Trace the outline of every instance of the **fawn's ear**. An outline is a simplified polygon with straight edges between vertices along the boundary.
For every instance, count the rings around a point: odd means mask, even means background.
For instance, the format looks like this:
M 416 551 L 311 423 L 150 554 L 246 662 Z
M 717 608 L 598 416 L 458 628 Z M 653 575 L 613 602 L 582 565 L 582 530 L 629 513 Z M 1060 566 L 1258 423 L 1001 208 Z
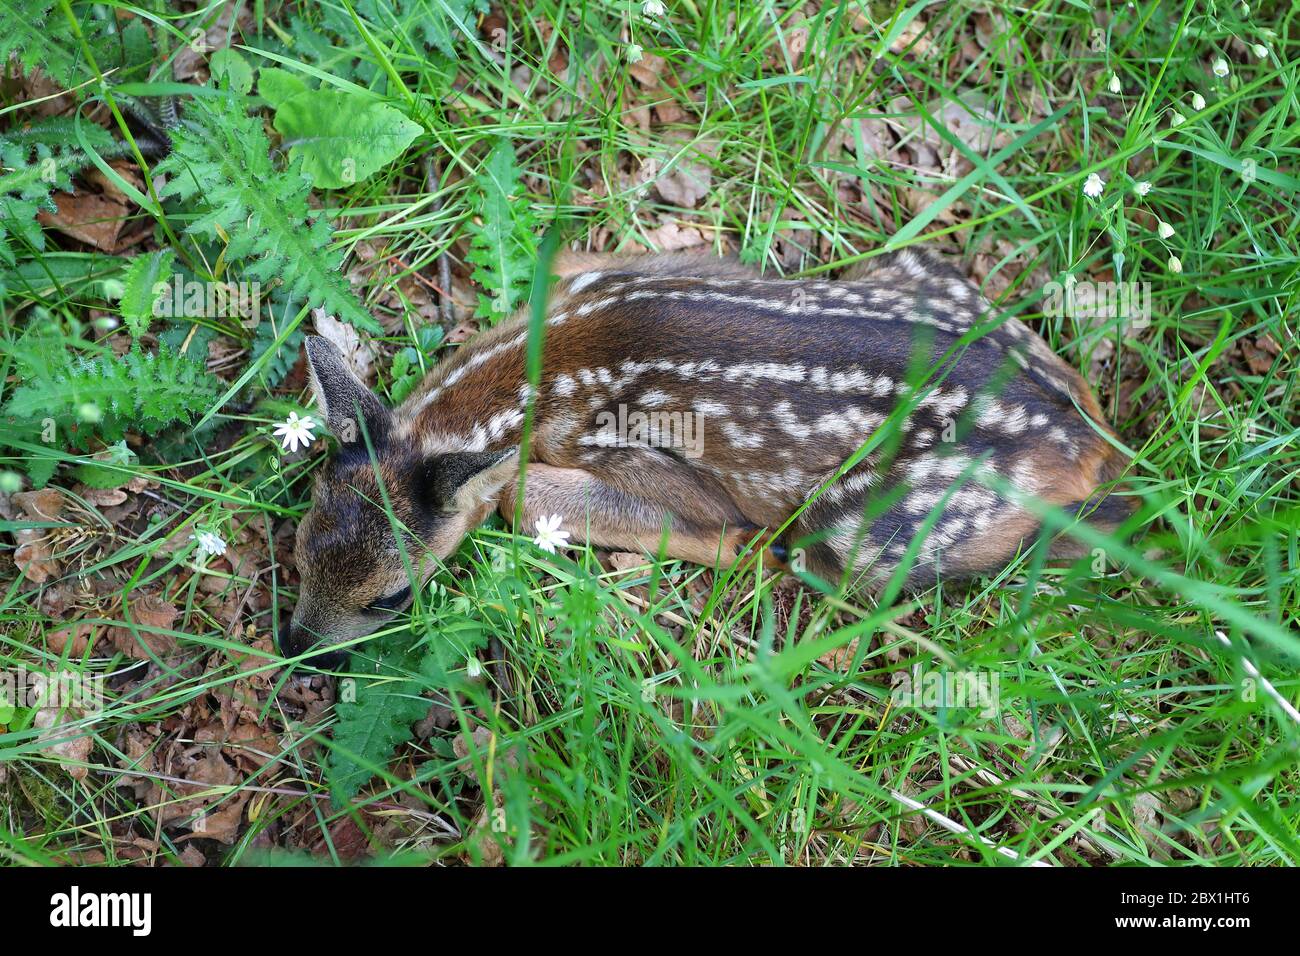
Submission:
M 378 446 L 386 439 L 392 420 L 392 413 L 375 394 L 354 375 L 340 350 L 325 337 L 311 335 L 305 340 L 311 389 L 316 403 L 324 415 L 328 427 L 342 445 L 361 444 L 364 448 L 363 423 L 372 445 Z
M 424 501 L 434 512 L 447 513 L 472 511 L 481 505 L 494 502 L 506 483 L 517 479 L 519 462 L 517 446 L 503 450 L 488 452 L 450 452 L 433 455 L 425 461 Z

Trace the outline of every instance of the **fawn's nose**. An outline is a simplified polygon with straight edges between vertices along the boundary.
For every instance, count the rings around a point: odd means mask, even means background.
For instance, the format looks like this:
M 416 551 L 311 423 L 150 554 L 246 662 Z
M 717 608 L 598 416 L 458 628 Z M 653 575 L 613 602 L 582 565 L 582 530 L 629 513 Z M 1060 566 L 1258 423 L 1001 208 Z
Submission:
M 315 642 L 312 636 L 293 626 L 291 619 L 286 619 L 282 624 L 277 635 L 277 644 L 282 657 L 297 657 L 310 649 Z M 347 651 L 324 649 L 306 658 L 300 663 L 324 670 L 339 669 L 347 660 Z

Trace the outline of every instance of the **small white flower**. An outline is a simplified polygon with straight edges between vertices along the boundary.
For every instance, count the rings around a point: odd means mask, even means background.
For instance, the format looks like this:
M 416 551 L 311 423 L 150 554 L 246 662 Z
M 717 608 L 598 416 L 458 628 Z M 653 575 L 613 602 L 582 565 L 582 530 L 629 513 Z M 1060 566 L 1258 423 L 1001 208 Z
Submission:
M 1241 5 L 1241 10 L 1243 18 L 1249 18 L 1250 14 L 1250 8 L 1248 3 L 1243 2 Z
M 1162 220 L 1158 220 L 1157 230 L 1158 234 L 1161 239 L 1167 239 L 1171 237 L 1175 234 L 1175 229 L 1169 224 Z
M 548 517 L 539 518 L 536 522 L 536 534 L 533 540 L 537 547 L 548 553 L 555 554 L 558 547 L 568 547 L 569 532 L 560 530 L 562 515 L 555 514 Z
M 649 19 L 659 19 L 665 16 L 667 12 L 665 4 L 659 0 L 644 0 L 641 6 L 643 16 Z
M 1212 66 L 1212 70 L 1215 75 L 1222 78 L 1228 76 L 1229 72 L 1229 66 L 1227 62 L 1224 58 L 1220 57 L 1213 62 Z
M 1185 118 L 1179 111 L 1175 111 L 1171 114 L 1170 121 L 1171 127 L 1177 127 L 1181 125 L 1185 122 Z
M 1085 181 L 1083 188 L 1084 195 L 1093 199 L 1099 198 L 1105 187 L 1105 181 L 1096 173 L 1091 173 Z
M 1117 95 L 1121 93 L 1122 89 L 1122 85 L 1117 73 L 1112 72 L 1108 82 L 1108 88 L 1111 93 Z
M 1176 274 L 1182 272 L 1182 264 L 1180 259 L 1176 256 L 1170 256 L 1168 263 L 1168 267 L 1169 271 Z
M 1255 56 L 1260 59 L 1264 59 L 1268 56 L 1269 52 L 1268 48 L 1262 44 L 1254 44 L 1252 50 Z
M 1140 197 L 1144 197 L 1152 190 L 1152 183 L 1148 181 L 1138 181 L 1133 188 L 1133 191 Z
M 634 63 L 640 62 L 643 58 L 644 53 L 643 48 L 638 44 L 632 43 L 627 46 L 626 53 L 627 63 Z
M 1198 92 L 1193 94 L 1191 102 L 1194 110 L 1199 111 L 1204 110 L 1206 106 L 1206 102 L 1203 96 Z
M 311 444 L 314 439 L 312 429 L 316 427 L 316 423 L 309 417 L 300 418 L 296 412 L 291 412 L 288 419 L 275 427 L 272 432 L 280 438 L 283 448 L 291 453 L 297 451 L 299 445 L 305 448 Z
M 209 557 L 224 555 L 227 549 L 226 542 L 215 532 L 208 530 L 203 530 L 191 535 L 191 540 L 197 541 L 198 546 L 196 552 L 199 560 L 202 561 Z
M 481 663 L 476 656 L 471 655 L 468 659 L 466 669 L 467 677 L 473 680 L 477 679 L 483 672 L 483 668 Z

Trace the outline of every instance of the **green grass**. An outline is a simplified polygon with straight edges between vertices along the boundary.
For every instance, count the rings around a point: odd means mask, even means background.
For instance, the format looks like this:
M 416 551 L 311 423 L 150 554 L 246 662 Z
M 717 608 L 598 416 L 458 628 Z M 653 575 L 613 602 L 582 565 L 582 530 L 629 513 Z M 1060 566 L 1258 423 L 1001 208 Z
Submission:
M 476 533 L 401 624 L 358 645 L 348 672 L 360 692 L 411 643 L 453 639 L 475 659 L 408 684 L 446 705 L 440 724 L 404 746 L 348 807 L 334 806 L 323 770 L 330 749 L 332 679 L 288 683 L 268 636 L 294 599 L 289 533 L 307 501 L 315 458 L 278 460 L 269 426 L 309 400 L 299 388 L 258 384 L 268 359 L 210 363 L 240 400 L 212 408 L 202 429 L 146 436 L 131 472 L 158 483 L 133 495 L 135 513 L 72 499 L 47 534 L 61 574 L 40 586 L 0 567 L 0 664 L 110 676 L 103 713 L 64 726 L 88 751 L 61 755 L 41 743 L 21 708 L 0 735 L 0 858 L 13 862 L 178 860 L 189 845 L 213 862 L 249 863 L 284 853 L 324 863 L 376 859 L 568 864 L 873 865 L 1276 865 L 1300 862 L 1297 593 L 1300 588 L 1296 384 L 1298 50 L 1296 11 L 1289 3 L 1223 4 L 1006 5 L 829 3 L 811 21 L 787 4 L 672 2 L 662 23 L 640 16 L 641 4 L 537 2 L 506 5 L 500 51 L 485 30 L 457 36 L 452 67 L 361 6 L 371 42 L 339 40 L 347 6 L 303 4 L 304 23 L 324 36 L 321 58 L 276 44 L 291 17 L 275 3 L 245 30 L 243 56 L 253 65 L 301 66 L 379 91 L 424 127 L 411 149 L 376 177 L 321 198 L 367 304 L 391 331 L 380 339 L 380 378 L 429 321 L 412 298 L 452 258 L 461 320 L 476 301 L 462 267 L 477 174 L 498 137 L 513 143 L 532 214 L 576 247 L 610 251 L 651 247 L 671 222 L 778 274 L 815 274 L 913 243 L 953 255 L 1000 307 L 1023 317 L 1091 381 L 1134 460 L 1126 481 L 1144 502 L 1142 530 L 1128 543 L 1096 539 L 1099 557 L 1062 570 L 1025 558 L 990 580 L 885 602 L 798 587 L 745 565 L 727 574 L 671 563 L 614 570 L 584 550 L 555 558 L 493 526 Z M 104 341 L 91 323 L 122 264 L 52 237 L 20 262 L 39 286 L 5 301 L 6 341 L 38 319 Z M 160 594 L 176 606 L 175 651 L 134 671 L 106 635 L 82 656 L 54 651 L 53 632 L 74 620 L 102 631 L 125 620 L 121 595 Z M 1044 285 L 1065 277 L 1150 283 L 1149 325 L 1044 313 Z M 895 688 L 938 673 L 998 681 L 998 708 L 912 706 Z M 709 190 L 692 209 L 675 208 L 641 184 L 643 162 L 706 165 Z M 928 119 L 959 96 L 982 97 L 999 138 L 969 143 Z M 186 536 L 212 526 L 249 558 L 201 574 Z M 847 148 L 863 119 L 904 131 L 888 156 Z M 229 842 L 182 839 L 206 816 L 236 815 Z M 171 248 L 187 218 L 173 209 L 158 242 Z M 169 13 L 180 34 L 216 19 Z M 1097 201 L 1081 191 L 1094 171 L 1107 182 Z M 426 158 L 446 173 L 436 191 L 426 187 Z M 20 123 L 29 108 L 11 102 L 0 123 Z M 257 728 L 257 741 L 225 738 L 231 728 Z M 655 56 L 664 64 L 653 85 L 640 81 Z M 32 522 L 9 506 L 3 530 Z M 47 451 L 12 449 L 6 467 Z M 940 163 L 914 162 L 923 138 Z M 247 345 L 228 325 L 215 341 Z M 630 68 L 629 42 L 647 56 Z M 52 482 L 73 489 L 68 466 Z

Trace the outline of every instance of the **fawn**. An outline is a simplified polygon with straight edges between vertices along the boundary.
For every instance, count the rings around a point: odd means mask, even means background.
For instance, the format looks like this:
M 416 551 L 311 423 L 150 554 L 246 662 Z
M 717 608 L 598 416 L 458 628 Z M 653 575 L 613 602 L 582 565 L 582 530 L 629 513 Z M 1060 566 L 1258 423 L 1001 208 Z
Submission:
M 532 532 L 538 519 L 559 515 L 577 543 L 654 553 L 707 565 L 732 563 L 752 543 L 778 566 L 798 547 L 801 568 L 826 580 L 880 584 L 903 563 L 909 588 L 1000 569 L 1038 535 L 1040 523 L 1008 487 L 1112 530 L 1129 516 L 1131 499 L 1105 496 L 1127 461 L 1105 437 L 1111 430 L 1083 378 L 1022 322 L 1012 318 L 954 349 L 987 308 L 970 281 L 935 257 L 904 250 L 836 281 L 769 279 L 736 262 L 678 254 L 619 259 L 570 253 L 557 259 L 545 321 L 542 372 L 535 396 L 525 374 L 529 319 L 526 312 L 482 333 L 441 362 L 401 406 L 391 410 L 352 374 L 338 350 L 319 336 L 306 341 L 312 392 L 341 450 L 321 471 L 295 545 L 302 592 L 280 646 L 292 656 L 319 645 L 331 664 L 342 659 L 328 647 L 372 632 L 411 601 L 411 582 L 393 528 L 402 528 L 423 581 L 494 508 L 514 520 L 526 409 L 534 401 L 520 531 Z M 843 474 L 843 465 L 878 431 L 892 433 Z M 1078 545 L 1058 537 L 1052 555 L 1079 556 Z M 777 541 L 771 534 L 799 512 Z

